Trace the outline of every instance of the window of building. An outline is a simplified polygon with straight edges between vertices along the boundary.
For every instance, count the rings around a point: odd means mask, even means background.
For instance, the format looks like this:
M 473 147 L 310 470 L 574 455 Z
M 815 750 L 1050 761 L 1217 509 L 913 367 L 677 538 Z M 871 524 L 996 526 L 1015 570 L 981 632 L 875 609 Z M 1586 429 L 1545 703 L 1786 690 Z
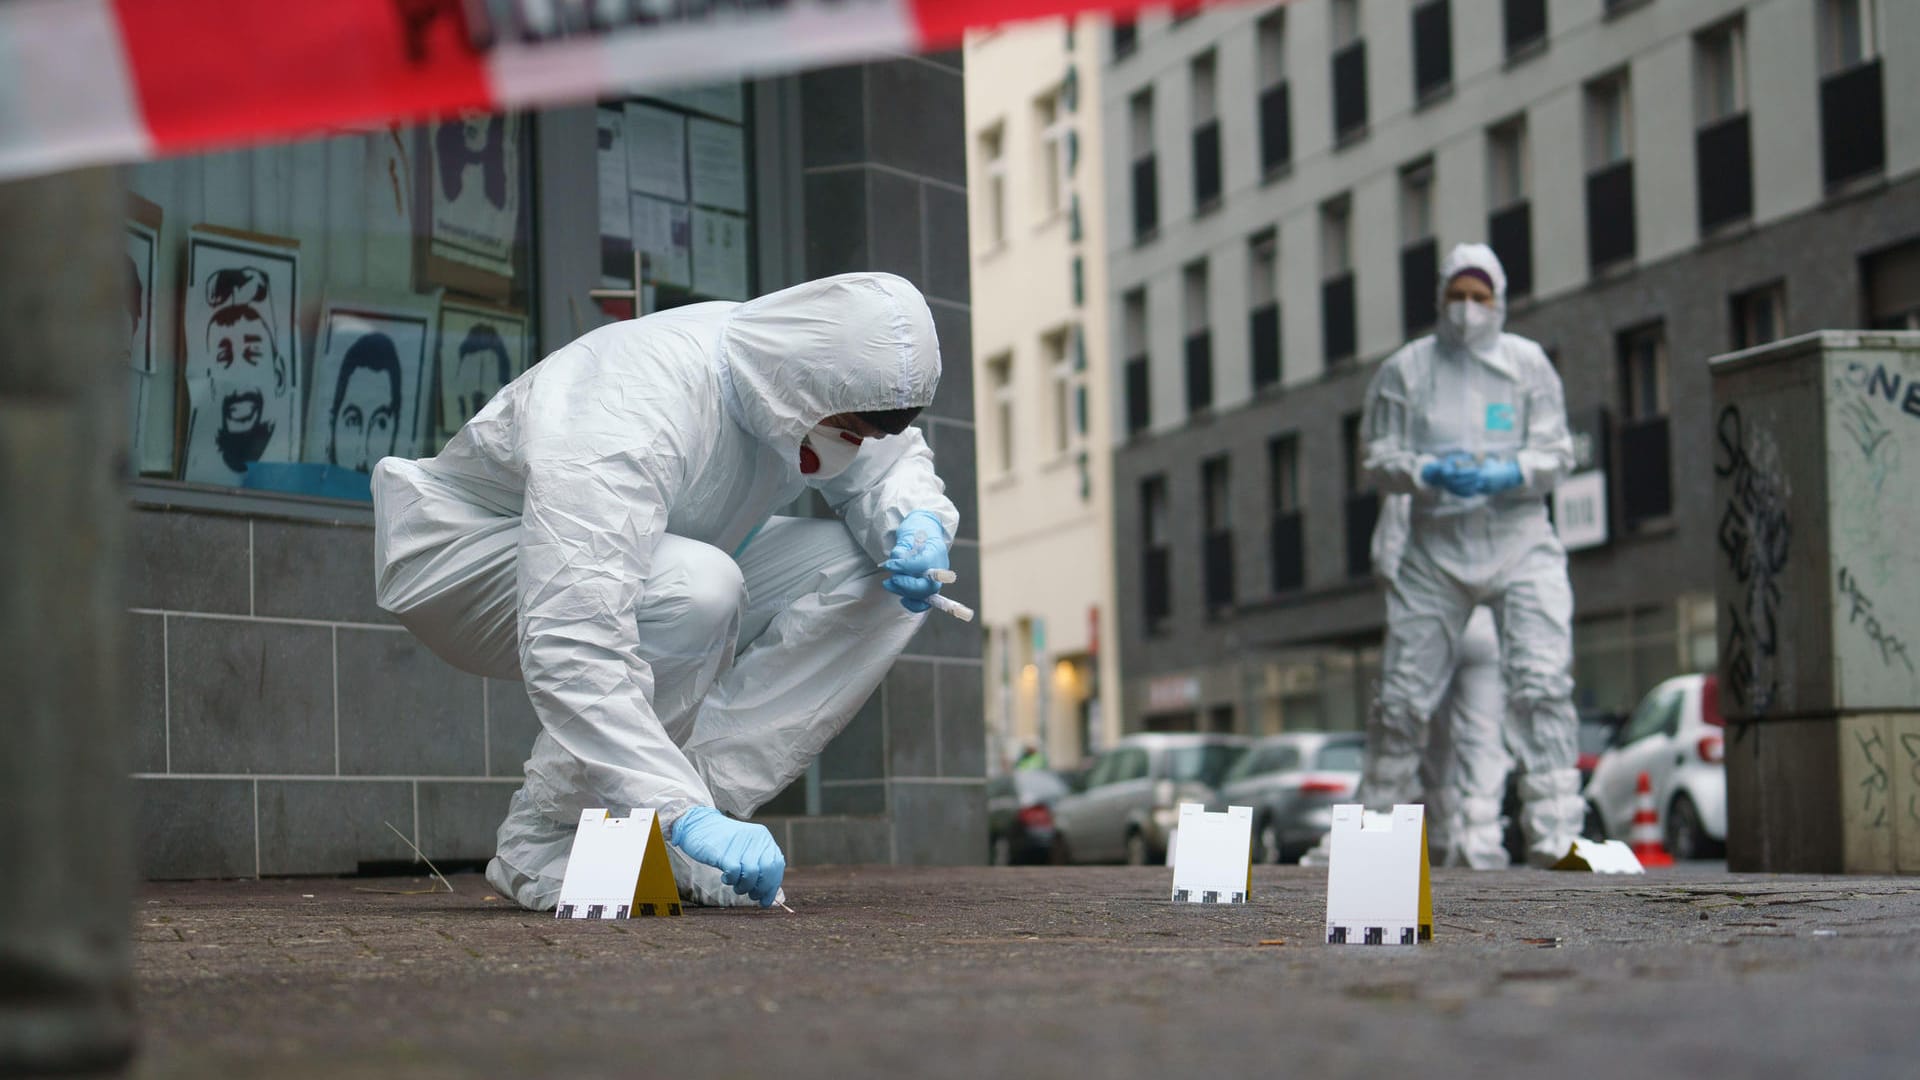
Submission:
M 991 427 L 995 454 L 994 464 L 997 473 L 1004 476 L 1012 473 L 1015 465 L 1015 411 L 1017 396 L 1013 376 L 1013 358 L 1011 354 L 1002 354 L 987 361 L 987 373 L 992 405 Z
M 1185 379 L 1188 412 L 1195 412 L 1210 408 L 1213 400 L 1210 319 L 1210 296 L 1208 266 L 1204 259 L 1190 264 L 1183 269 L 1183 318 L 1185 334 Z
M 1365 41 L 1360 34 L 1359 0 L 1332 0 L 1332 71 L 1333 123 L 1336 143 L 1344 143 L 1363 136 L 1368 122 L 1368 106 Z
M 1637 248 L 1633 184 L 1632 131 L 1629 86 L 1625 71 L 1586 85 L 1588 174 L 1586 181 L 1589 263 L 1595 272 L 1633 259 Z
M 1116 21 L 1112 28 L 1112 49 L 1113 57 L 1116 62 L 1126 58 L 1137 50 L 1138 42 L 1138 32 L 1136 23 L 1130 18 L 1125 21 Z
M 1696 136 L 1697 198 L 1700 227 L 1704 233 L 1752 217 L 1752 165 L 1751 134 L 1748 114 L 1743 23 L 1737 19 L 1707 30 L 1694 38 Z
M 1831 187 L 1878 173 L 1885 167 L 1885 101 L 1876 5 L 1872 0 L 1818 0 L 1817 23 L 1822 75 L 1820 99 L 1824 180 Z
M 1400 205 L 1402 313 L 1404 336 L 1411 338 L 1424 333 L 1436 324 L 1438 303 L 1438 246 L 1433 230 L 1434 166 L 1430 157 L 1401 169 L 1399 189 Z
M 1140 487 L 1142 526 L 1143 569 L 1143 603 L 1147 633 L 1163 632 L 1172 613 L 1170 563 L 1171 534 L 1165 477 L 1156 476 L 1143 479 Z
M 1548 37 L 1548 14 L 1546 0 L 1504 0 L 1504 39 L 1507 58 L 1513 60 L 1528 54 L 1545 45 Z
M 1351 268 L 1351 228 L 1349 199 L 1344 195 L 1321 204 L 1322 321 L 1323 347 L 1327 365 L 1353 358 L 1357 347 L 1356 279 Z
M 1775 341 L 1784 336 L 1786 320 L 1786 295 L 1784 282 L 1775 282 L 1735 294 L 1730 298 L 1733 348 L 1737 350 L 1749 348 Z
M 1039 210 L 1042 220 L 1050 219 L 1064 212 L 1067 202 L 1070 161 L 1072 116 L 1063 99 L 1063 90 L 1057 88 L 1035 100 L 1034 116 L 1039 142 L 1036 162 L 1039 169 Z
M 983 179 L 984 225 L 989 248 L 996 248 L 1006 243 L 1007 189 L 1007 167 L 1004 142 L 1004 123 L 997 123 L 981 133 L 978 139 L 980 156 L 983 166 Z
M 1524 114 L 1487 129 L 1488 239 L 1508 274 L 1508 298 L 1517 299 L 1531 294 L 1531 251 L 1530 168 L 1526 119 Z
M 1619 432 L 1621 510 L 1629 531 L 1671 515 L 1671 447 L 1668 349 L 1663 322 L 1654 322 L 1622 332 L 1617 339 L 1622 419 Z
M 1412 10 L 1412 23 L 1415 99 L 1424 102 L 1447 91 L 1452 86 L 1452 61 L 1450 7 L 1448 0 L 1417 0 Z
M 370 500 L 369 473 L 379 458 L 432 456 L 498 391 L 538 361 L 530 119 L 520 114 L 471 114 L 416 127 L 385 127 L 286 144 L 144 162 L 127 168 L 126 269 L 131 470 L 155 481 L 356 500 Z M 610 268 L 632 284 L 634 250 L 630 241 Z
M 1298 435 L 1288 434 L 1269 440 L 1268 447 L 1270 529 L 1270 589 L 1276 593 L 1299 589 L 1304 583 L 1304 557 L 1303 498 L 1301 485 Z
M 1151 406 L 1149 368 L 1147 298 L 1144 288 L 1130 291 L 1124 296 L 1122 306 L 1122 341 L 1125 370 L 1125 386 L 1126 430 L 1130 436 L 1146 431 L 1151 422 Z
M 1867 308 L 1867 325 L 1873 329 L 1892 330 L 1920 330 L 1920 240 L 1910 240 L 1895 247 L 1867 256 L 1862 262 Z
M 1157 169 L 1154 145 L 1153 96 L 1150 88 L 1138 92 L 1129 99 L 1129 143 L 1131 159 L 1131 188 L 1135 243 L 1146 241 L 1156 233 L 1158 222 Z
M 1363 414 L 1355 412 L 1342 419 L 1342 439 L 1344 479 L 1347 494 L 1345 507 L 1346 545 L 1346 569 L 1348 577 L 1367 577 L 1371 572 L 1371 537 L 1377 521 L 1379 505 L 1378 494 L 1367 487 L 1364 471 L 1366 441 L 1362 426 Z
M 1234 596 L 1232 507 L 1229 457 L 1217 456 L 1202 462 L 1203 526 L 1203 590 L 1209 614 L 1232 607 Z
M 1285 9 L 1275 9 L 1261 18 L 1256 26 L 1258 74 L 1260 88 L 1259 113 L 1261 148 L 1261 164 L 1263 175 L 1270 175 L 1288 166 L 1291 160 L 1290 100 L 1286 58 Z
M 1279 385 L 1282 379 L 1277 232 L 1268 228 L 1251 238 L 1248 245 L 1248 292 L 1252 383 L 1256 391 Z
M 1084 442 L 1085 430 L 1084 406 L 1085 392 L 1085 366 L 1078 362 L 1075 354 L 1076 328 L 1066 327 L 1046 335 L 1042 341 L 1042 350 L 1049 377 L 1051 444 L 1055 455 L 1065 454 L 1077 448 Z
M 1218 116 L 1216 62 L 1215 53 L 1210 50 L 1191 61 L 1190 71 L 1192 122 L 1192 149 L 1193 187 L 1196 212 L 1218 205 L 1222 191 L 1221 132 Z

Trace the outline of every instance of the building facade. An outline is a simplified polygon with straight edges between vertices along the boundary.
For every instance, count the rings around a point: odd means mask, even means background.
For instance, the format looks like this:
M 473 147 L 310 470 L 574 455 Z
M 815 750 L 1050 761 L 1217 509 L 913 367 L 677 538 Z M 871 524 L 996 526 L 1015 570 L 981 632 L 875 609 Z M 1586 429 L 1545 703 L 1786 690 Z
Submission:
M 1126 728 L 1252 730 L 1360 726 L 1376 682 L 1384 606 L 1369 576 L 1368 542 L 1379 504 L 1361 477 L 1360 412 L 1376 363 L 1436 321 L 1437 259 L 1456 241 L 1490 241 L 1510 272 L 1509 329 L 1542 342 L 1562 375 L 1581 465 L 1555 498 L 1576 595 L 1576 701 L 1585 708 L 1627 710 L 1661 677 L 1714 665 L 1713 561 L 1719 541 L 1709 498 L 1716 447 L 1706 359 L 1816 327 L 1912 326 L 1920 289 L 1920 6 L 1881 0 L 1500 0 L 1302 0 L 1142 20 L 1111 35 L 1103 81 L 1114 329 L 1122 390 L 1115 403 L 1115 513 Z
M 333 873 L 415 864 L 415 846 L 443 867 L 484 861 L 539 724 L 521 684 L 468 676 L 440 661 L 374 604 L 366 467 L 385 453 L 429 454 L 502 384 L 581 332 L 606 321 L 702 299 L 743 299 L 813 277 L 858 269 L 899 272 L 926 293 L 948 360 L 940 396 L 919 421 L 963 519 L 954 554 L 960 600 L 979 603 L 974 495 L 961 55 L 890 59 L 760 82 L 654 93 L 531 115 L 457 118 L 419 128 L 378 128 L 299 143 L 143 164 L 128 171 L 134 446 L 130 585 L 142 867 L 150 878 Z M 980 638 L 969 626 L 933 617 L 879 690 L 810 772 L 762 811 L 793 863 L 983 862 L 986 852 Z
M 990 767 L 1007 767 L 1031 747 L 1054 764 L 1071 765 L 1112 738 L 1118 730 L 1112 525 L 1113 519 L 1104 189 L 1098 101 L 1104 23 L 1083 19 L 1039 22 L 971 36 L 966 46 L 969 189 L 973 205 L 971 237 L 974 408 L 977 419 L 984 621 L 989 631 L 985 675 Z

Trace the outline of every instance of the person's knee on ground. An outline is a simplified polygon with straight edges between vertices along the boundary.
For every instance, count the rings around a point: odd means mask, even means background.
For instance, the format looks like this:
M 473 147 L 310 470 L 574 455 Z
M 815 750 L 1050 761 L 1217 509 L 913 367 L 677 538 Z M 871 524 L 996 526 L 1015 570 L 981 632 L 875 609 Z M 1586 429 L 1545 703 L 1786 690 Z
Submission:
M 536 808 L 523 786 L 511 795 L 507 814 L 496 834 L 496 854 L 487 866 L 486 879 L 500 894 L 531 911 L 550 911 L 556 906 L 577 826 L 558 822 Z

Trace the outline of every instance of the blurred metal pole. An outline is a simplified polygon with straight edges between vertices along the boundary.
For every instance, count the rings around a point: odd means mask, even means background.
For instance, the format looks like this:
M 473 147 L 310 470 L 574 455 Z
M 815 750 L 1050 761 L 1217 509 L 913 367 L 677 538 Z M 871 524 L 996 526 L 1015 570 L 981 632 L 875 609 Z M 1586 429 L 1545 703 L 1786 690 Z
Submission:
M 0 185 L 0 876 L 0 1074 L 95 1070 L 123 1064 L 133 1048 L 130 951 L 133 812 L 122 695 L 125 612 L 123 593 L 127 419 L 125 204 L 117 170 L 99 169 Z

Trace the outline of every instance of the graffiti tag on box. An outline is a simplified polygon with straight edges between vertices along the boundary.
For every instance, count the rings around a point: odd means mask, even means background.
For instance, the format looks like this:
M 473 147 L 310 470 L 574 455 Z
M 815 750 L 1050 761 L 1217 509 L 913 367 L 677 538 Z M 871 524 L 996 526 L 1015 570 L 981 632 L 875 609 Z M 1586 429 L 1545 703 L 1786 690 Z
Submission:
M 1838 586 L 1840 597 L 1848 612 L 1848 624 L 1860 627 L 1874 646 L 1883 664 L 1890 667 L 1898 661 L 1912 676 L 1916 670 L 1906 641 L 1884 625 L 1875 611 L 1873 601 L 1864 593 L 1861 583 L 1844 565 L 1838 572 Z
M 1777 659 L 1781 608 L 1785 599 L 1778 579 L 1787 565 L 1792 528 L 1788 512 L 1790 488 L 1781 470 L 1779 449 L 1770 432 L 1757 425 L 1747 430 L 1738 405 L 1727 405 L 1720 412 L 1717 423 L 1716 476 L 1728 481 L 1730 489 L 1717 530 L 1718 545 L 1739 586 L 1739 595 L 1728 604 L 1727 657 L 1728 687 L 1737 703 L 1759 715 L 1769 712 L 1778 697 Z

